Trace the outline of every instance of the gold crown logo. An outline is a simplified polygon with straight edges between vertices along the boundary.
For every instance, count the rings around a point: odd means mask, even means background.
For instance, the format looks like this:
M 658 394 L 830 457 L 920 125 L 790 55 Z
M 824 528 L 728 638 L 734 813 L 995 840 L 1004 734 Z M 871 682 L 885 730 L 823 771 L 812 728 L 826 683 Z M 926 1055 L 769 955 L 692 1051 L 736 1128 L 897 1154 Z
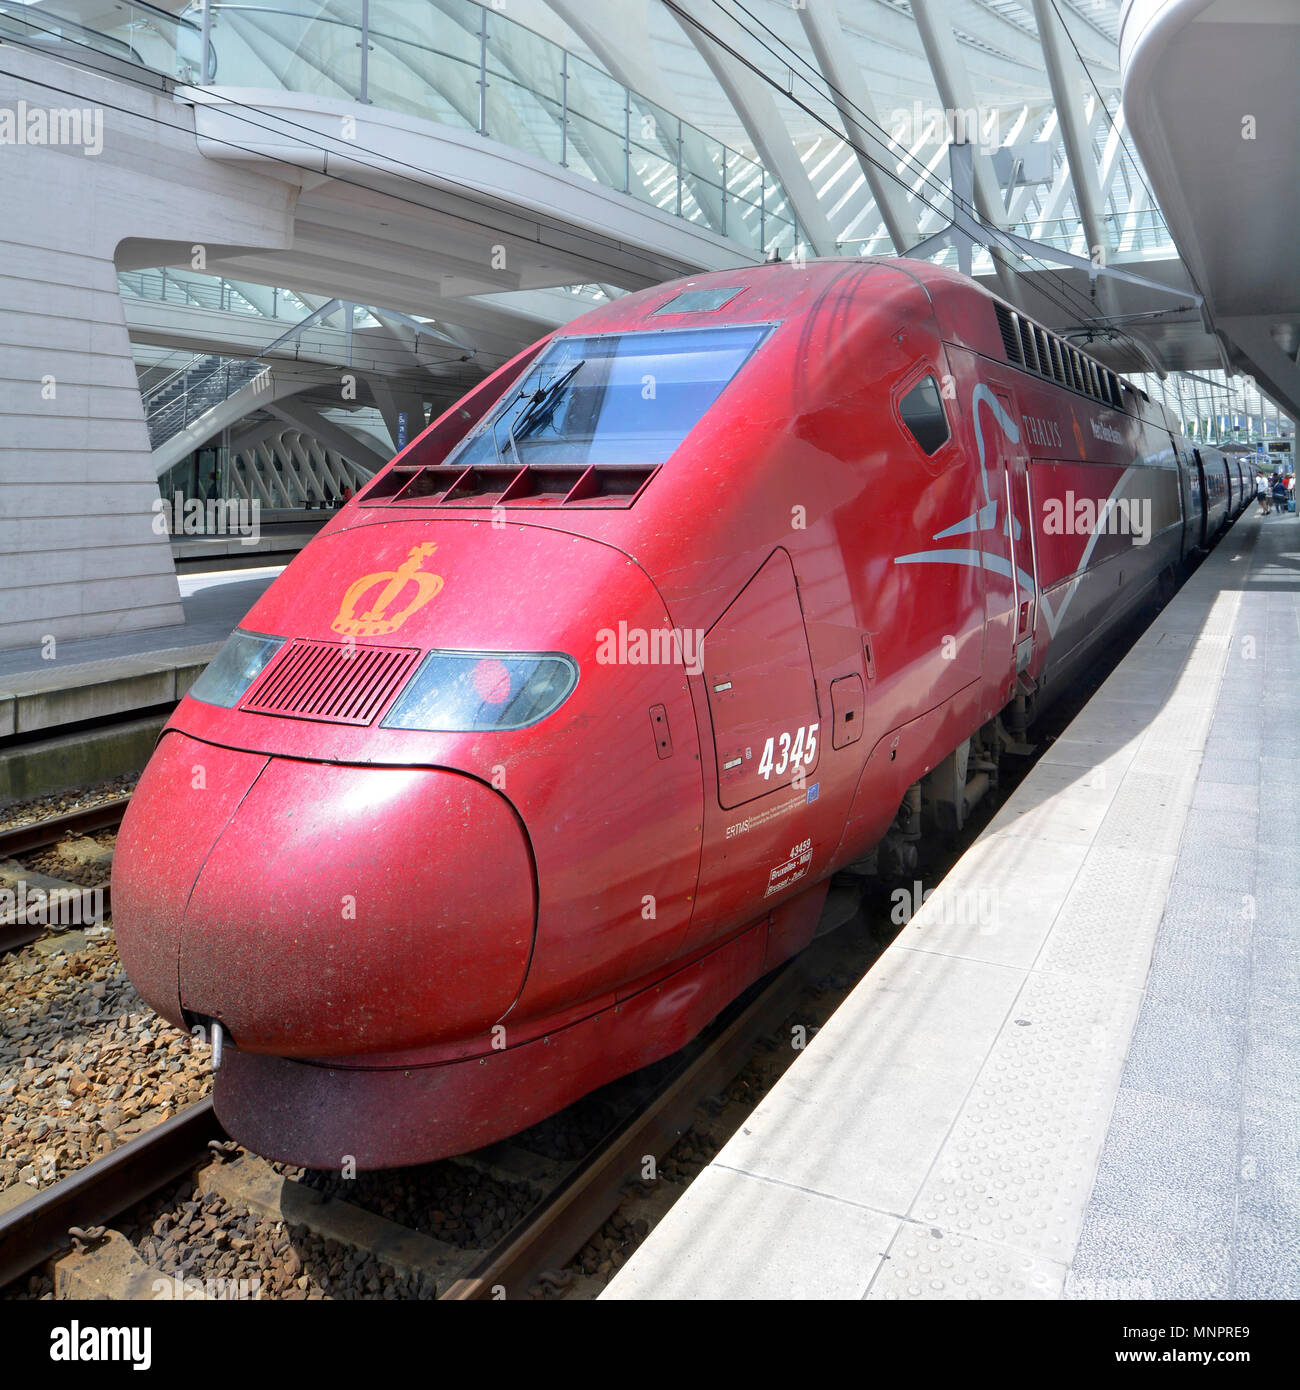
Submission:
M 421 561 L 436 550 L 436 543 L 426 542 L 412 548 L 406 560 L 395 569 L 368 574 L 354 581 L 344 595 L 338 614 L 330 626 L 334 632 L 353 637 L 385 635 L 394 632 L 411 616 L 439 593 L 444 583 L 442 576 L 423 571 Z M 415 584 L 415 592 L 406 606 L 390 616 L 387 611 L 409 584 Z M 379 585 L 383 586 L 375 601 L 361 613 L 357 611 L 361 598 Z

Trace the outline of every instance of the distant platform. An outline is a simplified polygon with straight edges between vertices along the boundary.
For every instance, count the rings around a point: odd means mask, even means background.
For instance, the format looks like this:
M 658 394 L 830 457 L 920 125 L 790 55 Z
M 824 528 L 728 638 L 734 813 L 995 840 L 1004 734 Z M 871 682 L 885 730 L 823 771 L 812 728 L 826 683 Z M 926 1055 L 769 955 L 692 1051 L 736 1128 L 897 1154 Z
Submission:
M 173 535 L 171 548 L 178 575 L 235 568 L 249 568 L 285 564 L 312 539 L 323 526 L 337 514 L 337 509 L 318 509 L 262 511 L 259 515 L 256 538 L 237 534 Z
M 47 791 L 109 778 L 143 765 L 168 709 L 185 694 L 233 629 L 284 567 L 276 566 L 179 576 L 179 583 L 186 620 L 185 624 L 58 643 L 50 660 L 39 646 L 0 651 L 0 805 Z M 113 728 L 87 728 L 111 721 Z
M 1294 515 L 1258 518 L 1247 512 L 1143 636 L 814 1040 L 610 1284 L 603 1298 L 1143 1299 L 1300 1297 L 1300 911 L 1300 814 L 1300 533 Z

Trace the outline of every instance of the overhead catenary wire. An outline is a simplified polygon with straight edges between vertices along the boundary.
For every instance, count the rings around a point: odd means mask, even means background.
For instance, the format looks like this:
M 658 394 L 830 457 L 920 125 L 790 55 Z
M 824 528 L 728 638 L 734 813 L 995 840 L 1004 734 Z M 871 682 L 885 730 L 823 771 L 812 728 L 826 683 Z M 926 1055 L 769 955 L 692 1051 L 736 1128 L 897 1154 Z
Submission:
M 759 35 L 750 30 L 718 0 L 711 0 L 715 7 L 732 19 L 756 42 L 794 74 L 789 60 L 794 60 L 814 75 L 797 74 L 801 80 L 815 89 L 818 81 L 823 82 L 831 96 L 850 108 L 859 124 L 877 131 L 882 144 L 889 146 L 894 138 L 885 127 L 838 86 L 807 57 L 789 44 L 741 0 L 733 0 L 736 6 L 776 42 L 781 45 L 783 53 L 779 53 Z M 834 125 L 809 111 L 823 126 L 901 187 L 910 197 L 915 197 L 931 211 L 942 212 L 919 194 L 898 172 L 860 148 L 839 131 Z M 918 182 L 928 185 L 943 198 L 953 197 L 973 213 L 973 206 L 955 198 L 953 190 L 920 159 L 900 146 L 900 160 L 918 174 Z M 786 97 L 792 96 L 792 91 L 778 87 Z M 736 58 L 742 56 L 729 48 Z M 677 13 L 677 6 L 668 5 Z M 722 42 L 712 35 L 714 42 Z
M 1141 165 L 1122 131 L 1120 131 L 1085 58 L 1075 41 L 1061 13 L 1056 0 L 1049 0 L 1065 35 L 1071 46 L 1094 92 L 1110 126 L 1115 132 L 1150 200 L 1152 206 L 1158 208 L 1158 203 L 1145 179 Z
M 1151 207 L 1159 211 L 1158 201 L 1146 180 L 1143 168 L 1123 131 L 1119 128 L 1085 59 L 1062 16 L 1056 0 L 1049 0 L 1059 22 L 1093 90 L 1110 126 L 1128 157 L 1131 165 L 1147 195 Z M 1184 270 L 1196 293 L 1205 298 L 1191 268 L 1184 261 Z
M 1058 309 L 1067 320 L 1072 320 L 1088 331 L 1090 336 L 1106 335 L 1128 344 L 1142 358 L 1147 354 L 1134 337 L 1117 327 L 1113 316 L 1096 316 L 1096 302 L 1069 282 L 1059 271 L 1027 252 L 980 218 L 971 204 L 959 198 L 908 151 L 903 151 L 903 161 L 921 169 L 920 181 L 938 189 L 940 195 L 967 209 L 987 229 L 990 254 L 994 254 L 994 240 L 1008 265 L 1011 257 L 1038 267 L 1040 275 L 1033 288 Z M 847 134 L 797 98 L 758 67 L 669 0 L 663 0 L 667 7 L 724 49 L 880 171 L 900 185 L 906 193 L 943 218 L 944 210 L 921 195 L 893 170 L 849 138 Z M 752 11 L 740 0 L 732 1 L 783 48 L 781 54 L 751 30 L 718 0 L 711 2 L 795 76 L 790 57 L 814 74 L 834 96 L 842 100 L 864 124 L 880 132 L 881 143 L 888 146 L 892 139 L 886 129 Z M 1060 293 L 1050 293 L 1042 279 L 1059 286 Z M 800 74 L 800 79 L 817 91 L 816 81 Z
M 355 141 L 341 136 L 335 137 L 326 136 L 312 127 L 285 116 L 276 116 L 276 124 L 268 124 L 266 120 L 257 120 L 255 116 L 266 116 L 259 108 L 230 98 L 223 98 L 221 110 L 234 119 L 257 130 L 262 130 L 281 137 L 285 135 L 284 127 L 305 133 L 295 137 L 303 147 L 324 155 L 328 159 L 330 155 L 344 156 L 354 163 L 368 164 L 368 161 L 357 159 L 358 154 L 372 155 L 379 163 L 368 166 L 393 178 L 392 166 L 409 169 L 417 174 L 428 176 L 433 172 L 408 160 L 393 159 Z M 372 192 L 379 192 L 427 212 L 436 210 L 418 199 L 405 197 L 387 188 L 378 189 L 358 179 L 331 172 L 330 177 L 336 181 Z M 245 145 L 236 140 L 214 136 L 205 136 L 211 141 L 245 153 L 253 154 L 272 163 L 280 163 L 294 169 L 299 166 L 267 154 L 262 150 Z M 740 61 L 757 73 L 764 81 L 771 83 L 771 79 L 741 54 L 737 53 L 696 21 L 691 21 Z M 945 215 L 942 208 L 914 193 L 895 171 L 881 164 L 881 168 L 940 217 Z M 1068 318 L 1074 312 L 1068 303 L 1063 302 L 1040 285 L 1038 291 Z M 497 236 L 503 235 L 501 229 L 483 221 L 457 213 L 455 217 L 474 226 L 480 226 Z M 127 115 L 161 124 L 168 124 L 142 113 L 106 102 L 103 105 Z M 792 97 L 798 106 L 829 129 L 834 134 L 839 134 L 835 127 L 824 121 L 804 103 Z M 445 182 L 473 194 L 479 191 L 461 181 L 437 175 Z M 36 84 L 66 95 L 79 95 L 55 84 L 38 82 L 31 78 Z M 121 74 L 116 69 L 110 72 L 87 61 L 86 66 L 100 74 L 120 78 Z M 70 40 L 74 45 L 97 57 L 101 55 L 93 48 L 76 40 Z M 930 180 L 947 197 L 947 188 L 930 176 Z M 1055 277 L 1072 293 L 1078 293 L 1060 277 Z M 636 255 L 634 248 L 620 246 L 620 250 Z M 61 37 L 54 30 L 41 29 L 53 37 Z M 679 12 L 670 0 L 664 0 L 669 8 Z M 322 139 L 329 141 L 332 147 L 317 143 Z M 647 267 L 647 273 L 653 275 L 657 267 Z M 1092 308 L 1092 304 L 1080 296 L 1080 300 Z M 862 152 L 866 158 L 872 158 L 867 152 Z M 587 237 L 592 241 L 597 241 L 596 237 Z M 152 84 L 139 83 L 140 87 Z M 397 178 L 408 177 L 398 174 Z M 575 234 L 582 236 L 580 230 Z
M 275 117 L 277 124 L 267 124 L 265 120 L 254 119 L 254 115 L 265 115 L 259 108 L 226 97 L 222 103 L 222 110 L 233 119 L 238 120 L 251 127 L 284 137 L 283 127 L 287 126 L 294 130 L 305 132 L 305 136 L 295 136 L 304 147 L 322 154 L 328 159 L 331 154 L 339 155 L 344 154 L 353 162 L 368 163 L 363 160 L 357 162 L 356 155 L 360 153 L 369 154 L 382 161 L 382 168 L 377 165 L 370 165 L 392 178 L 391 166 L 396 165 L 426 176 L 432 172 L 410 161 L 390 158 L 369 147 L 358 144 L 355 140 L 345 140 L 343 136 L 335 137 L 323 136 L 320 132 L 302 122 L 295 121 L 287 117 L 279 116 Z M 436 210 L 417 199 L 404 197 L 388 189 L 377 189 L 359 180 L 331 172 L 330 177 L 340 182 L 372 192 L 379 192 L 427 212 Z M 774 85 L 768 75 L 742 55 L 727 45 L 704 26 L 689 16 L 683 16 L 690 22 L 743 63 L 769 84 Z M 284 160 L 268 155 L 263 151 L 242 144 L 237 141 L 214 136 L 206 136 L 212 141 L 243 152 L 254 154 L 273 163 L 282 163 L 291 168 L 299 167 Z M 916 194 L 896 172 L 874 160 L 879 167 L 938 216 L 943 217 L 944 212 L 942 208 Z M 1074 311 L 1068 303 L 1063 302 L 1055 295 L 1048 292 L 1043 286 L 1039 285 L 1038 290 L 1068 318 Z M 804 103 L 791 96 L 791 100 L 809 115 L 823 125 L 834 134 L 839 135 L 835 127 L 821 118 Z M 456 214 L 459 219 L 467 222 L 472 226 L 481 226 L 498 236 L 503 234 L 500 229 L 478 219 Z M 147 115 L 108 103 L 102 103 L 114 110 L 159 124 L 167 124 Z M 79 95 L 55 84 L 34 82 L 37 85 L 44 86 L 51 90 L 59 91 L 65 95 Z M 1058 281 L 1072 294 L 1079 295 L 1063 278 L 1048 270 L 1048 274 Z M 478 191 L 460 181 L 453 179 L 445 179 L 448 183 L 474 193 Z M 99 57 L 98 51 L 76 40 L 71 40 L 77 46 Z M 939 184 L 926 170 L 929 180 L 947 196 L 948 191 L 946 185 Z M 675 12 L 681 14 L 680 9 L 669 0 L 664 0 L 665 4 Z M 318 143 L 321 138 L 331 141 L 336 148 L 332 149 Z M 88 62 L 87 66 L 103 75 L 106 70 Z M 59 38 L 55 30 L 43 29 L 43 32 Z M 1080 301 L 1087 304 L 1089 310 L 1094 306 L 1080 295 Z M 871 155 L 862 150 L 863 157 L 871 159 Z M 108 75 L 116 77 L 121 75 L 115 71 Z M 712 0 L 721 9 L 719 0 Z M 19 75 L 10 73 L 6 75 L 17 77 Z M 963 206 L 969 206 L 962 200 L 955 201 L 961 201 Z M 399 178 L 408 177 L 398 174 Z M 626 250 L 631 248 L 620 248 Z
M 973 205 L 962 199 L 909 152 L 904 150 L 903 160 L 921 169 L 921 182 L 931 185 L 941 196 L 979 220 L 989 234 L 989 251 L 993 255 L 992 241 L 997 240 L 999 250 L 1014 272 L 1010 257 L 1037 265 L 1043 277 L 1060 287 L 1060 292 L 1071 297 L 1073 304 L 1036 282 L 1034 288 L 1069 319 L 1073 317 L 1082 322 L 1097 322 L 1097 318 L 1081 319 L 1079 305 L 1091 312 L 1097 308 L 1093 300 L 1074 287 L 1060 272 L 1040 259 L 1029 255 L 996 228 L 981 219 Z M 671 0 L 662 0 L 666 7 L 742 64 L 869 163 L 900 185 L 904 192 L 943 219 L 945 210 L 925 197 L 894 170 L 859 145 L 834 124 L 774 80 L 768 73 Z M 733 3 L 780 45 L 786 57 L 745 26 L 720 0 L 710 2 L 793 74 L 789 57 L 813 72 L 832 94 L 851 108 L 862 124 L 878 130 L 886 147 L 892 142 L 888 132 L 802 54 L 744 5 L 742 0 Z M 1117 330 L 1115 335 L 1137 349 L 1138 345 L 1130 336 Z M 801 74 L 799 78 L 816 91 L 816 82 Z

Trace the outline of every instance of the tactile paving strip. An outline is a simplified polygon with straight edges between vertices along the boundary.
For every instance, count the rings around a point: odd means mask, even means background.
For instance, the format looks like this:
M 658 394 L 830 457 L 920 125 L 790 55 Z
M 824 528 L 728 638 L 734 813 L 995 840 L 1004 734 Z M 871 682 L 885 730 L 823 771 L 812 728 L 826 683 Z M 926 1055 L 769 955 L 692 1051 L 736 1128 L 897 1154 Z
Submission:
M 1203 619 L 1219 639 L 1191 650 L 1168 704 L 1149 724 L 1138 753 L 1155 753 L 1162 745 L 1174 751 L 1165 775 L 1137 768 L 1138 758 L 1125 773 L 1034 967 L 908 1217 L 939 1232 L 1004 1246 L 1066 1267 L 1074 1254 L 1146 976 L 1180 839 L 1195 786 L 1189 761 L 1199 761 L 1229 649 L 1227 635 L 1240 602 L 1239 592 L 1222 592 Z M 1130 843 L 1144 816 L 1144 798 L 1154 795 L 1164 803 L 1145 812 L 1163 826 L 1156 841 L 1163 852 L 1138 853 L 1119 845 Z M 1050 817 L 1039 816 L 1039 829 L 1055 828 Z M 1116 845 L 1098 843 L 1102 827 Z M 914 1279 L 905 1288 L 924 1288 Z
M 902 946 L 915 946 L 927 951 L 1028 969 L 1032 965 L 1069 893 L 1086 851 L 1081 847 L 1001 835 L 988 838 L 983 855 L 960 861 L 944 880 L 944 893 L 933 895 L 895 940 Z M 1086 770 L 1062 767 L 1060 771 L 1086 777 Z
M 1000 1243 L 1067 1264 L 1076 1242 L 1141 994 L 1072 976 L 1031 973 L 942 1149 L 929 1178 L 907 1215 L 921 1224 Z
M 905 1221 L 898 1232 L 866 1295 L 868 1300 L 976 1300 L 987 1299 L 1048 1300 L 1061 1297 L 1066 1273 L 1064 1266 L 1016 1251 Z
M 1172 855 L 1177 851 L 1182 829 L 1182 818 L 1191 803 L 1196 784 L 1194 771 L 1176 772 L 1149 772 L 1133 766 L 1124 778 L 1094 841 L 1094 847 L 1137 851 L 1145 855 Z
M 1146 978 L 1174 864 L 1173 854 L 1157 856 L 1115 848 L 1094 849 L 1083 865 L 1037 961 L 1036 970 L 1070 975 L 1140 991 Z

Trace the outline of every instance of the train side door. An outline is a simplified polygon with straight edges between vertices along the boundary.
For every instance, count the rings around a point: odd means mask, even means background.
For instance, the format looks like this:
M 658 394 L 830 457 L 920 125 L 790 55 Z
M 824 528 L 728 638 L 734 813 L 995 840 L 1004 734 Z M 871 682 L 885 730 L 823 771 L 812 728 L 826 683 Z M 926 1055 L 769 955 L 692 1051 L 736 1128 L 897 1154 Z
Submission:
M 1182 514 L 1182 533 L 1181 554 L 1184 559 L 1198 546 L 1201 526 L 1200 515 L 1201 505 L 1199 487 L 1199 476 L 1190 452 L 1185 454 L 1171 435 L 1167 435 L 1179 477 L 1179 491 Z
M 824 727 L 797 581 L 789 552 L 778 547 L 703 637 L 702 662 L 716 768 L 717 806 L 705 808 L 702 843 L 709 873 L 702 875 L 689 930 L 680 949 L 683 954 L 721 937 L 753 913 L 752 893 L 771 897 L 801 879 L 813 883 L 833 846 L 813 826 L 830 799 L 820 800 L 819 770 L 834 730 Z M 702 750 L 708 747 L 709 730 L 701 729 Z
M 1204 548 L 1207 542 L 1209 531 L 1209 512 L 1210 504 L 1205 467 L 1199 449 L 1192 449 L 1196 478 L 1195 490 L 1197 495 L 1199 516 L 1198 527 L 1194 532 L 1196 536 L 1195 545 L 1200 548 Z
M 1014 610 L 1011 626 L 1011 634 L 1016 673 L 1023 670 L 1032 660 L 1037 615 L 1036 550 L 1028 459 L 1022 447 L 1008 450 L 1005 466 L 1005 520 L 1003 529 L 1006 535 L 1011 573 L 1010 577 Z M 994 392 L 1009 417 L 1015 419 L 1010 395 L 1001 391 Z

